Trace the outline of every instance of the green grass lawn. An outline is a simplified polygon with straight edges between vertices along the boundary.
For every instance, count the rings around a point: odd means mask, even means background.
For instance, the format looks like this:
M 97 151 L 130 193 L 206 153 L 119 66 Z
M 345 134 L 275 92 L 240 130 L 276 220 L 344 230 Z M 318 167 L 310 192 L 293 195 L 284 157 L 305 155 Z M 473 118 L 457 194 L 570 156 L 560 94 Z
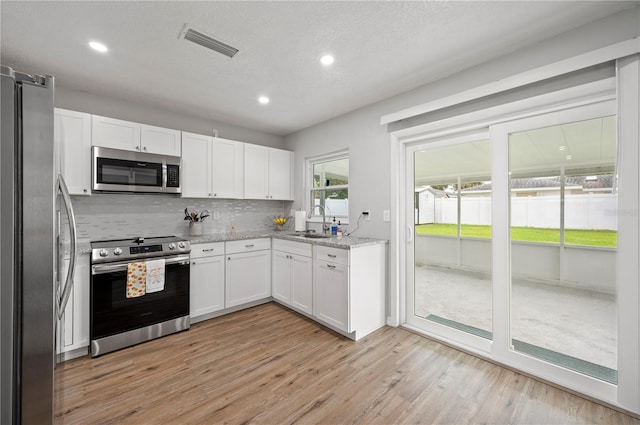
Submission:
M 607 230 L 587 230 L 565 229 L 565 244 L 607 247 L 617 248 L 617 231 Z M 559 229 L 519 227 L 511 227 L 511 234 L 512 240 L 547 243 L 559 243 L 560 237 Z M 425 234 L 455 236 L 457 235 L 457 225 L 453 224 L 426 224 L 415 226 L 417 234 Z M 479 225 L 461 225 L 461 236 L 473 238 L 491 238 L 491 226 Z

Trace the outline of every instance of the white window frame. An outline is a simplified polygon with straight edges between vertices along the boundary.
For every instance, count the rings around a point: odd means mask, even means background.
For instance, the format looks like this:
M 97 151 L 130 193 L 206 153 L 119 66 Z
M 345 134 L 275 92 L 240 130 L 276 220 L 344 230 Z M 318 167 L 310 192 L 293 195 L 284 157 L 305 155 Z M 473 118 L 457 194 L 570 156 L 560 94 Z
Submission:
M 311 216 L 307 218 L 307 222 L 320 223 L 322 222 L 322 216 L 320 212 L 316 214 L 311 210 L 312 206 L 311 204 L 312 194 L 313 191 L 324 190 L 313 187 L 313 167 L 315 164 L 343 159 L 349 160 L 349 150 L 347 149 L 342 150 L 311 157 L 305 158 L 305 167 L 306 171 L 305 184 L 305 197 L 304 206 L 308 216 L 311 212 Z M 349 215 L 345 216 L 340 216 L 334 215 L 328 211 L 326 217 L 326 222 L 331 222 L 330 217 L 336 217 L 337 220 L 340 220 L 341 224 L 349 224 Z M 332 186 L 331 189 L 345 189 L 349 190 L 349 184 L 346 185 Z

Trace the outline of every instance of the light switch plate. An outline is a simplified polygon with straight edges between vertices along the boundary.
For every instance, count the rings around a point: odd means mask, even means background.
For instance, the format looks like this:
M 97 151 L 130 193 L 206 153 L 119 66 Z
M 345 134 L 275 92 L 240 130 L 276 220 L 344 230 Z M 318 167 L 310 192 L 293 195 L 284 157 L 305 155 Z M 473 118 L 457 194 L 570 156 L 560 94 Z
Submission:
M 390 210 L 383 210 L 383 221 L 386 222 L 390 222 Z

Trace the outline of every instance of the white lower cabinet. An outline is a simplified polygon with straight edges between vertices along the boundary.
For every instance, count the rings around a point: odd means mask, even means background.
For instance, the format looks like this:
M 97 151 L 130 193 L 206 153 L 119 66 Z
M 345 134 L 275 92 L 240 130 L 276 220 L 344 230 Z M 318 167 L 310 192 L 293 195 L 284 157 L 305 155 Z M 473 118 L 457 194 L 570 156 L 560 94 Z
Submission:
M 89 268 L 89 255 L 79 255 L 74 276 L 73 288 L 70 295 L 62 317 L 58 324 L 60 333 L 62 340 L 59 346 L 59 352 L 64 353 L 79 349 L 85 348 L 89 346 L 89 282 L 90 275 Z M 68 267 L 69 260 L 65 260 L 65 274 Z
M 205 315 L 221 310 L 225 308 L 225 267 L 224 242 L 217 243 L 195 244 L 192 247 L 190 266 L 190 315 L 192 319 L 196 319 Z
M 272 297 L 284 304 L 310 315 L 313 313 L 313 281 L 312 248 L 311 244 L 273 239 L 272 268 Z
M 228 308 L 270 297 L 271 293 L 271 243 L 269 237 L 260 239 L 226 242 L 226 270 L 225 293 L 225 307 Z
M 357 340 L 384 326 L 386 320 L 385 313 L 386 245 L 381 242 L 344 249 L 315 245 L 313 263 L 313 314 L 316 319 L 353 339 Z
M 192 244 L 191 261 L 191 316 L 201 320 L 227 313 L 273 299 L 356 341 L 385 325 L 386 244 L 382 242 L 339 248 L 275 238 L 260 238 L 204 244 Z
M 345 332 L 350 332 L 349 317 L 349 267 L 344 265 L 322 260 L 315 260 L 314 265 L 314 308 L 313 306 L 314 315 L 320 320 Z

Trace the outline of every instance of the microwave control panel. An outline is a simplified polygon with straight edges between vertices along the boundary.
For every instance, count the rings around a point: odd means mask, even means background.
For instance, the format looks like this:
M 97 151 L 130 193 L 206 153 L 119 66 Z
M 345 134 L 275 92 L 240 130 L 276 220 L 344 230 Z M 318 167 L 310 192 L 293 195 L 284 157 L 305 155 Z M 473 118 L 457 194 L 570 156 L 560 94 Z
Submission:
M 175 165 L 167 165 L 167 187 L 180 187 L 180 185 L 179 166 Z

